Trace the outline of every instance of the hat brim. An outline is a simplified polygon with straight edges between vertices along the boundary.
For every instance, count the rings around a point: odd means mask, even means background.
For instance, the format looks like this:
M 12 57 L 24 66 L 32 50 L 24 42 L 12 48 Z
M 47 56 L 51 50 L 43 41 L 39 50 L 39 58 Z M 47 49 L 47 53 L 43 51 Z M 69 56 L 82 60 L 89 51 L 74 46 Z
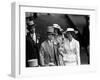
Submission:
M 33 25 L 29 25 L 29 26 L 36 27 L 36 24 L 31 24 Z
M 34 25 L 28 25 L 27 28 L 29 30 L 36 27 L 36 24 L 32 24 Z
M 72 33 L 78 34 L 78 31 L 68 31 L 65 33 L 72 32 L 70 33 L 74 32 Z

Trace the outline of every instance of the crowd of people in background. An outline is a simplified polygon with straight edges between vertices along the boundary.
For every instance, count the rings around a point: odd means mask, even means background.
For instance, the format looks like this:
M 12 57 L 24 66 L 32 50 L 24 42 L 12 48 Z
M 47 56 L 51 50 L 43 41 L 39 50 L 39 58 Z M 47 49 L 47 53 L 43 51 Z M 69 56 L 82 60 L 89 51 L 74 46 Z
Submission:
M 55 23 L 49 26 L 47 26 L 47 39 L 40 44 L 39 42 L 41 34 L 37 34 L 35 30 L 36 26 L 36 25 L 33 20 L 34 19 L 30 19 L 26 22 L 27 24 L 27 28 L 28 32 L 26 36 L 26 67 L 30 67 L 47 66 L 60 66 L 75 65 L 79 65 L 81 64 L 80 59 L 80 46 L 79 41 L 78 41 L 74 38 L 75 34 L 79 33 L 73 29 L 75 28 L 70 28 L 70 27 L 65 30 L 62 29 L 61 26 Z

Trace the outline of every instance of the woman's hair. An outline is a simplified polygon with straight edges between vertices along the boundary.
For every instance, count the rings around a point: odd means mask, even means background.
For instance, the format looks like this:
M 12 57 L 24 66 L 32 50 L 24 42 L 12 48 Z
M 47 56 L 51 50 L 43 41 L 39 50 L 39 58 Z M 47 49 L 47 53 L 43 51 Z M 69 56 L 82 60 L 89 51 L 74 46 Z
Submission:
M 75 32 L 71 31 L 67 32 L 64 34 L 65 38 L 68 38 L 67 34 L 70 33 L 72 36 L 73 37 L 75 38 Z
M 59 35 L 62 35 L 62 33 L 59 29 L 55 28 L 54 31 L 56 33 Z

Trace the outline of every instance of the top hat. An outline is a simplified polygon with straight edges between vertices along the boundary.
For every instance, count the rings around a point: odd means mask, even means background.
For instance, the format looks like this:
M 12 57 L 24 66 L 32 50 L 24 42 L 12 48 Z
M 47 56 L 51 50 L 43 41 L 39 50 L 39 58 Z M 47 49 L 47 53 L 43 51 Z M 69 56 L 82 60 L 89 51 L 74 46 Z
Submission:
M 32 20 L 30 21 L 28 21 L 28 25 L 30 26 L 35 25 L 34 21 Z
M 36 25 L 33 20 L 29 21 L 27 23 L 28 26 L 27 27 L 28 31 L 29 30 L 33 28 L 35 28 Z

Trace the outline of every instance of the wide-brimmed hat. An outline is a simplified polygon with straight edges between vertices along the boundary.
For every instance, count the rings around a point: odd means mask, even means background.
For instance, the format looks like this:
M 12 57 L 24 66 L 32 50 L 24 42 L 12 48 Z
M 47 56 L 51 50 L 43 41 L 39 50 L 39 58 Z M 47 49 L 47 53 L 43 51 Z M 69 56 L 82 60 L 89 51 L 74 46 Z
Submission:
M 68 29 L 64 32 L 74 32 L 76 34 L 79 32 L 73 29 L 75 28 L 66 28 Z
M 73 32 L 74 32 L 74 28 L 67 28 L 66 32 L 72 31 Z
M 53 27 L 60 30 L 61 31 L 63 31 L 63 29 L 57 24 L 53 24 Z
M 54 30 L 53 26 L 48 26 L 47 29 L 47 33 L 50 34 L 54 34 Z

